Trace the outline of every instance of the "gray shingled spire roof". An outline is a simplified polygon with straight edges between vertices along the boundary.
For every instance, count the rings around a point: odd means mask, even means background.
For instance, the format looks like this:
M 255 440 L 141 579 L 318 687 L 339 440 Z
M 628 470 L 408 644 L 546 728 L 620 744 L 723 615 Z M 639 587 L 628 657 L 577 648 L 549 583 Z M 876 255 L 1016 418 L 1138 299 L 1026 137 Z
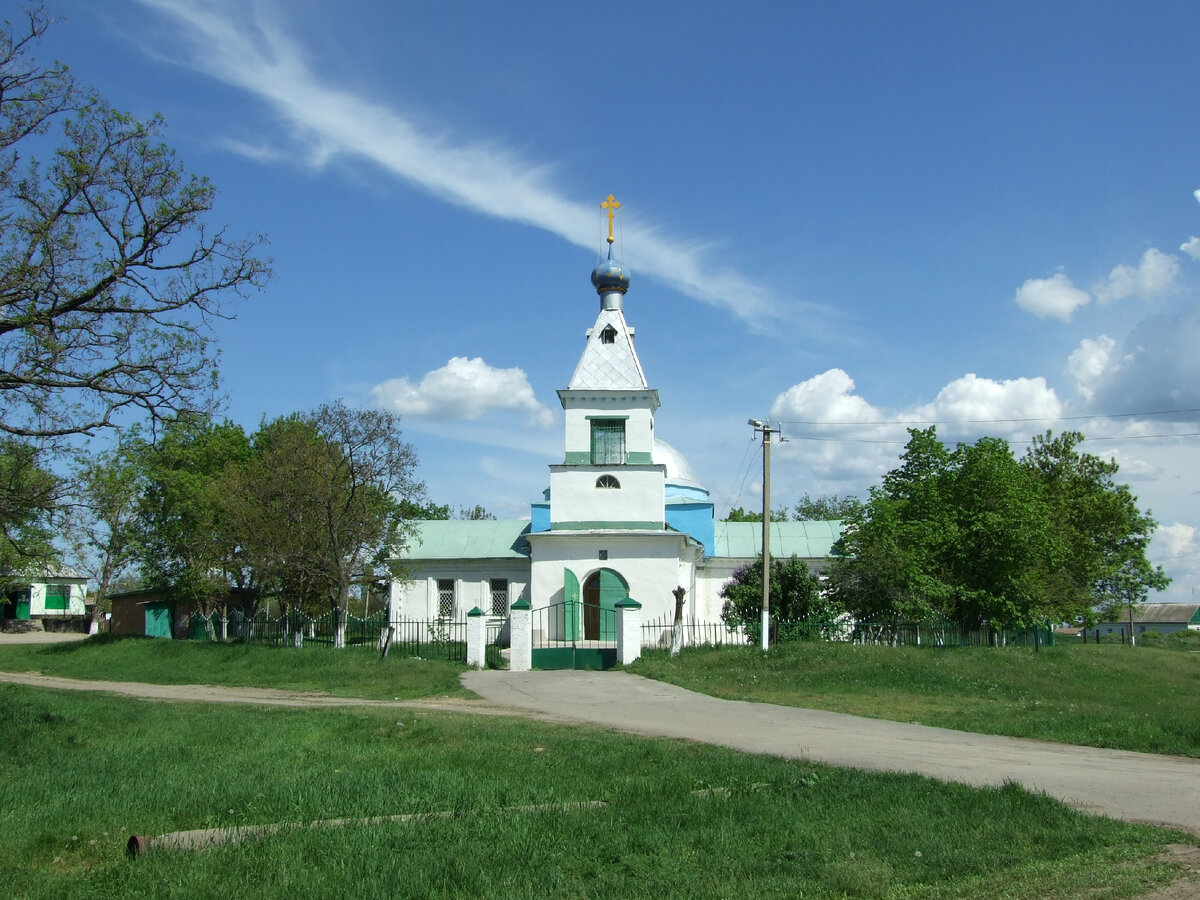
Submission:
M 626 323 L 622 311 L 618 309 L 602 309 L 593 328 L 587 332 L 587 343 L 568 386 L 572 390 L 648 390 L 648 385 L 633 344 L 634 330 Z

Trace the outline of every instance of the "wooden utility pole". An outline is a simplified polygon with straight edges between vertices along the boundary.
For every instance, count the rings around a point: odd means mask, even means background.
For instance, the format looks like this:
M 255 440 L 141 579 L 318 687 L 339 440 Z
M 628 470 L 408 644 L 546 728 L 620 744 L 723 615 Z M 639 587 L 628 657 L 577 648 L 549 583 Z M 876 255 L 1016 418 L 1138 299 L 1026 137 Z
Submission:
M 763 500 L 762 523 L 762 579 L 761 648 L 764 653 L 769 650 L 769 631 L 770 543 L 770 459 L 771 435 L 780 433 L 779 428 L 773 428 L 767 423 L 754 419 L 749 419 L 748 423 L 755 429 L 755 433 L 763 433 Z

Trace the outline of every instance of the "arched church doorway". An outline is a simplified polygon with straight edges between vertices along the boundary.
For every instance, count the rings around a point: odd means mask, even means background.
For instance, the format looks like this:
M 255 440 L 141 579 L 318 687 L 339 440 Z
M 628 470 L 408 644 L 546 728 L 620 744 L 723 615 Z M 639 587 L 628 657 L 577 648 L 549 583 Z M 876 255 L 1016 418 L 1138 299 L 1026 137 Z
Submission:
M 610 641 L 616 639 L 616 604 L 628 596 L 628 585 L 620 574 L 610 569 L 600 569 L 587 578 L 582 588 L 584 640 Z

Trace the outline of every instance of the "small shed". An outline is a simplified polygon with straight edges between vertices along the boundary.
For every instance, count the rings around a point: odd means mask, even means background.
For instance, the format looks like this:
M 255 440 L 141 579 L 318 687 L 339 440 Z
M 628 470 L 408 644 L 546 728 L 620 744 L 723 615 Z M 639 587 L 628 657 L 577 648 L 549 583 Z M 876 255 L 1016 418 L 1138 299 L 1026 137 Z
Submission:
M 112 610 L 109 628 L 110 634 L 184 639 L 188 638 L 190 617 L 200 610 L 194 605 L 177 599 L 167 592 L 155 590 L 139 590 L 108 595 Z M 249 611 L 255 602 L 253 592 L 230 587 L 224 605 L 229 611 L 238 608 Z
M 174 630 L 172 624 L 174 620 L 175 602 L 160 591 L 141 590 L 110 595 L 111 609 L 109 632 L 114 635 L 159 637 L 172 638 Z M 186 632 L 186 614 L 184 623 Z

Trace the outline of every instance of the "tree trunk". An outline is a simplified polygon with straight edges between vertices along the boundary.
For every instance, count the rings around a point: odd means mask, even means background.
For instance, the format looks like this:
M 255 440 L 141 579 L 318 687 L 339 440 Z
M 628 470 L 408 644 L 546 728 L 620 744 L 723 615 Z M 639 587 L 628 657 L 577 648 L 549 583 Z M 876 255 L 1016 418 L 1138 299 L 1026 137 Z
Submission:
M 678 656 L 683 644 L 683 609 L 687 590 L 680 585 L 672 592 L 675 598 L 675 609 L 670 657 Z

